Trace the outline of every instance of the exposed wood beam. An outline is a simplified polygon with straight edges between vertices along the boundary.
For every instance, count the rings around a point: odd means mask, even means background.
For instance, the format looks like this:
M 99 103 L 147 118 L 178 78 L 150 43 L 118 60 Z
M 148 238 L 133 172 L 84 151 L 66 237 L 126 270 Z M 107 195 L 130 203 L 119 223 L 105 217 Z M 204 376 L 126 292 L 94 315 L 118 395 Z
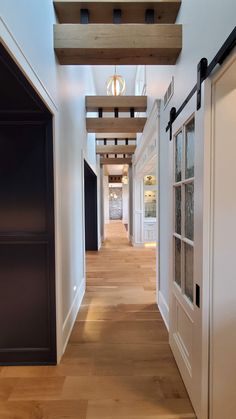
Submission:
M 112 164 L 119 165 L 128 164 L 128 165 L 132 164 L 132 158 L 101 158 L 100 160 L 100 164 L 103 165 L 114 165 Z
M 96 149 L 96 153 L 99 154 L 132 154 L 135 152 L 136 146 L 134 145 L 112 145 L 110 146 L 106 145 L 104 146 L 97 146 Z
M 72 0 L 54 0 L 54 6 L 60 23 L 80 23 L 80 9 L 89 9 L 89 23 L 113 23 L 113 10 L 118 8 L 122 10 L 122 23 L 145 23 L 145 13 L 146 9 L 154 9 L 155 23 L 175 23 L 178 12 L 181 4 L 181 0 L 148 0 L 148 2 L 141 0 L 133 0 L 101 1 L 88 0 L 84 1 Z
M 129 130 L 135 132 L 142 132 L 144 128 L 146 122 L 146 118 L 86 118 L 86 124 L 87 132 L 93 133 L 106 132 L 110 133 L 111 132 L 115 133 L 116 131 L 120 133 L 122 131 L 126 132 Z
M 104 138 L 114 140 L 116 137 L 119 140 L 129 139 L 136 140 L 136 133 L 97 133 L 96 136 L 96 140 L 103 140 Z
M 104 139 L 106 140 L 100 139 L 96 139 L 96 142 L 97 146 L 104 145 L 104 146 L 115 145 L 127 145 L 125 146 L 132 145 L 136 145 L 136 140 L 120 139 L 117 140 L 117 143 L 115 139 Z
M 56 24 L 54 27 L 54 48 L 60 63 L 66 65 L 92 65 L 103 64 L 110 65 L 121 64 L 128 64 L 132 65 L 143 64 L 168 65 L 175 64 L 182 48 L 182 25 L 142 24 L 128 24 L 124 25 L 112 24 L 94 24 L 90 25 L 70 24 Z
M 90 96 L 86 96 L 85 100 L 86 104 L 86 108 L 87 112 L 96 112 L 100 107 L 105 112 L 113 112 L 115 108 L 118 108 L 120 112 L 129 112 L 131 108 L 138 112 L 145 112 L 147 108 L 147 97 L 145 96 Z
M 108 167 L 105 165 L 104 164 L 103 173 L 105 176 L 109 176 L 109 174 Z

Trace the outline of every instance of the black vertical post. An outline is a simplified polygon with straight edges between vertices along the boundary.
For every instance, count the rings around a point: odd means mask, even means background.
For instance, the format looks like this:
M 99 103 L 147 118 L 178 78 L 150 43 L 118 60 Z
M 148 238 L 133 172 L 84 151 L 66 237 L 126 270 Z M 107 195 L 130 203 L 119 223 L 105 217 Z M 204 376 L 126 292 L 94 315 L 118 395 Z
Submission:
M 176 108 L 174 107 L 172 107 L 170 111 L 170 142 L 172 139 L 172 125 L 174 121 L 176 118 Z
M 134 118 L 134 108 L 130 108 L 130 117 L 133 118 Z
M 145 16 L 145 23 L 148 24 L 154 24 L 155 22 L 155 13 L 154 9 L 146 9 Z
M 115 140 L 115 145 L 117 145 L 117 141 L 118 142 L 116 137 Z M 117 158 L 117 154 L 115 154 L 115 158 Z
M 199 63 L 197 67 L 197 109 L 198 111 L 201 107 L 201 85 L 204 80 L 205 80 L 207 71 L 208 63 L 207 59 L 206 58 L 202 58 Z
M 122 13 L 121 9 L 113 9 L 113 23 L 116 24 L 120 24 L 122 19 Z

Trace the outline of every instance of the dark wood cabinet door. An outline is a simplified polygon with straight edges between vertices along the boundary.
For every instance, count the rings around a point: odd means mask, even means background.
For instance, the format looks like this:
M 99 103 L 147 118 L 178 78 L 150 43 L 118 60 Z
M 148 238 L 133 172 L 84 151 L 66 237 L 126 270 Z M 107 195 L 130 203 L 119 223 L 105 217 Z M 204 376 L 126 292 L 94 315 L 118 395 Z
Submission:
M 54 240 L 54 205 L 53 182 L 53 149 L 51 119 L 34 121 L 0 121 L 0 364 L 25 364 L 56 363 L 55 305 Z

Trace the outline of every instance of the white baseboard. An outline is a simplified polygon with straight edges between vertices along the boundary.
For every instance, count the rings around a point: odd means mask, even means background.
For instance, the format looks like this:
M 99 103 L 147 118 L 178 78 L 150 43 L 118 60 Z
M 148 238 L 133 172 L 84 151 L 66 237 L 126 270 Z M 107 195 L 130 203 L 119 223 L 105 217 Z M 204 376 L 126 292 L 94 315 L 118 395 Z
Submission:
M 159 291 L 158 294 L 158 304 L 159 310 L 166 326 L 166 327 L 169 332 L 169 307 L 161 291 Z
M 144 243 L 140 243 L 135 242 L 131 243 L 133 244 L 133 247 L 139 247 L 143 248 L 144 247 Z
M 78 289 L 70 309 L 66 318 L 63 324 L 62 334 L 63 344 L 63 352 L 64 354 L 71 332 L 73 327 L 80 307 L 84 296 L 85 292 L 86 285 L 85 278 L 83 278 L 79 288 Z
M 98 241 L 98 249 L 99 251 L 102 245 L 102 238 L 99 238 Z

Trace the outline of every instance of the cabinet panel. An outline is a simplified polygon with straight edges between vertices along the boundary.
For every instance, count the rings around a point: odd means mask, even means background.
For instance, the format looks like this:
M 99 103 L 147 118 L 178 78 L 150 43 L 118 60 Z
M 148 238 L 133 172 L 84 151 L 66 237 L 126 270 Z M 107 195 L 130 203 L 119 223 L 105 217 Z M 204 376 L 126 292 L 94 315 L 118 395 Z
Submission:
M 0 232 L 19 232 L 46 231 L 47 190 L 46 177 L 46 160 L 45 129 L 43 125 L 22 125 L 19 124 L 15 125 L 2 125 L 0 128 L 0 226 Z
M 49 315 L 48 310 L 49 304 L 48 267 L 48 246 L 45 244 L 31 243 L 24 244 L 11 243 L 7 244 L 0 244 L 1 287 L 0 324 L 0 350 L 30 348 L 38 348 L 39 349 L 48 348 L 50 344 L 49 325 Z

